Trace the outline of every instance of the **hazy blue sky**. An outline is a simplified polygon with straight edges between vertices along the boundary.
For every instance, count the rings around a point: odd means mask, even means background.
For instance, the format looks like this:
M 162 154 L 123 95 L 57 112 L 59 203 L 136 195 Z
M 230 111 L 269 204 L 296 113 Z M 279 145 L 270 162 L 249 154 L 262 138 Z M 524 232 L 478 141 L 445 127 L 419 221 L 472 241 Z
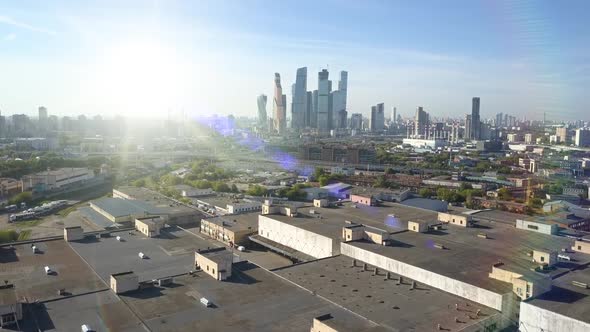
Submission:
M 255 116 L 257 93 L 271 95 L 274 71 L 282 73 L 284 89 L 289 95 L 297 67 L 308 66 L 308 90 L 317 87 L 317 71 L 328 66 L 335 81 L 339 70 L 349 70 L 349 112 L 368 113 L 371 105 L 385 101 L 388 115 L 392 105 L 404 116 L 413 115 L 416 105 L 423 105 L 433 116 L 458 116 L 469 112 L 471 96 L 480 96 L 483 118 L 501 111 L 539 119 L 546 110 L 549 119 L 570 119 L 589 118 L 590 28 L 588 21 L 590 1 L 378 1 L 263 1 L 247 0 L 225 1 L 150 1 L 146 0 L 56 1 L 21 0 L 0 2 L 0 109 L 4 114 L 21 113 L 35 114 L 37 105 L 47 105 L 50 114 L 163 115 L 183 109 L 190 114 L 218 113 Z

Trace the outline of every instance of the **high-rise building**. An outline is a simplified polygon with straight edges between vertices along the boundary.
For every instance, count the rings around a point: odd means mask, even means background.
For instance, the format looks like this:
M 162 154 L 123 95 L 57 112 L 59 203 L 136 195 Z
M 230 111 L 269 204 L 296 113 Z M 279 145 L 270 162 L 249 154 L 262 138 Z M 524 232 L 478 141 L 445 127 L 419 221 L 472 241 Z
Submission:
M 318 128 L 318 99 L 319 95 L 318 90 L 313 90 L 312 95 L 312 99 L 310 115 L 309 126 L 312 128 Z
M 579 147 L 589 147 L 590 145 L 590 128 L 578 128 L 580 129 L 576 129 L 575 136 L 575 145 Z
M 471 138 L 475 140 L 480 140 L 481 138 L 481 132 L 480 109 L 480 98 L 478 97 L 473 97 L 472 100 L 471 123 Z
M 41 105 L 38 109 L 38 116 L 39 122 L 43 122 L 47 121 L 48 115 L 47 108 L 42 106 Z
M 279 73 L 275 73 L 274 86 L 273 111 L 273 122 L 274 130 L 280 134 L 283 134 L 286 128 L 286 96 L 282 92 L 282 88 Z
M 499 114 L 496 114 L 495 124 L 496 128 L 502 127 L 503 125 L 503 114 L 501 113 L 497 113 Z
M 472 116 L 469 114 L 468 113 L 465 117 L 465 125 L 464 140 L 467 141 L 471 140 L 472 134 Z
M 347 126 L 347 111 L 343 109 L 342 109 L 337 112 L 335 128 L 346 128 Z
M 311 91 L 306 91 L 306 105 L 305 110 L 304 123 L 305 127 L 311 127 L 311 119 L 313 111 L 313 92 Z
M 417 107 L 415 116 L 415 120 L 414 137 L 417 138 L 422 137 L 426 138 L 426 133 L 428 129 L 429 121 L 429 114 L 423 110 L 423 107 Z
M 396 123 L 397 119 L 397 114 L 396 107 L 392 107 L 392 109 L 390 121 L 392 123 Z
M 331 109 L 330 105 L 331 87 L 331 82 L 329 79 L 329 73 L 327 69 L 323 69 L 322 71 L 318 73 L 318 87 L 317 110 L 317 128 L 321 131 L 326 131 L 330 130 L 331 126 L 330 117 Z
M 351 116 L 351 126 L 350 124 L 351 129 L 355 129 L 360 130 L 362 129 L 362 125 L 363 119 L 362 114 L 358 113 L 353 113 Z
M 268 124 L 267 117 L 267 96 L 263 94 L 262 94 L 257 97 L 258 115 L 258 126 L 261 128 L 266 128 L 267 122 Z
M 384 114 L 384 106 L 383 102 L 371 107 L 370 127 L 370 131 L 382 131 L 384 128 L 385 117 Z
M 5 116 L 2 116 L 0 111 L 0 138 L 4 138 L 8 136 L 7 133 L 6 120 Z
M 558 138 L 559 142 L 565 143 L 569 140 L 567 138 L 568 128 L 566 127 L 559 127 L 557 128 L 556 129 L 556 136 L 560 138 Z
M 291 119 L 291 127 L 296 129 L 300 129 L 305 127 L 305 116 L 307 104 L 306 97 L 307 99 L 307 67 L 297 68 L 296 77 L 296 81 L 293 86 L 292 97 L 292 105 L 291 110 L 292 114 Z
M 340 79 L 338 83 L 338 89 L 332 93 L 332 112 L 337 118 L 341 116 L 341 111 L 346 111 L 347 103 L 347 87 L 348 73 L 345 71 L 340 71 Z M 338 120 L 330 124 L 334 127 L 341 128 Z

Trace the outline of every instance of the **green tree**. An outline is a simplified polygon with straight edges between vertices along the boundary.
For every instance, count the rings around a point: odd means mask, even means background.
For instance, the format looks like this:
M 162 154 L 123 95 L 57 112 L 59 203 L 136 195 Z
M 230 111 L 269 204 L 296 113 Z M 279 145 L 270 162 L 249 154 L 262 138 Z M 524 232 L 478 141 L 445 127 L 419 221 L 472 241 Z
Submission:
M 430 198 L 435 195 L 434 194 L 433 190 L 429 188 L 423 188 L 419 190 L 419 195 L 425 198 Z
M 254 196 L 264 196 L 268 194 L 268 192 L 266 188 L 262 186 L 258 185 L 254 185 L 249 187 L 246 193 L 249 195 Z
M 23 202 L 27 203 L 31 201 L 32 199 L 32 192 L 27 192 L 22 192 L 14 196 L 9 200 L 9 204 L 19 204 Z
M 146 186 L 146 182 L 145 179 L 139 179 L 132 182 L 133 186 L 138 187 L 144 187 Z
M 500 200 L 510 200 L 512 197 L 512 193 L 506 188 L 500 188 L 498 191 L 498 196 Z

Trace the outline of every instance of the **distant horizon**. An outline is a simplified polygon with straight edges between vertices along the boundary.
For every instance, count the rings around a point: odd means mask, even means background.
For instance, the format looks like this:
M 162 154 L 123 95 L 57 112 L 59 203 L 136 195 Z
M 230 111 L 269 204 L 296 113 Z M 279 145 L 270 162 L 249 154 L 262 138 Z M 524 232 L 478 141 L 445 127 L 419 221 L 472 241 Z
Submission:
M 419 105 L 433 116 L 461 118 L 471 112 L 471 96 L 481 96 L 481 118 L 491 118 L 497 113 L 511 114 L 519 118 L 542 120 L 544 111 L 550 121 L 574 121 L 590 110 L 590 99 L 586 97 L 585 87 L 590 83 L 589 32 L 584 13 L 590 11 L 590 2 L 573 0 L 566 6 L 551 1 L 519 2 L 506 1 L 478 2 L 459 0 L 456 6 L 430 1 L 412 3 L 371 1 L 359 3 L 331 0 L 320 3 L 309 1 L 289 2 L 255 1 L 248 3 L 238 1 L 162 2 L 129 1 L 123 4 L 113 0 L 96 1 L 82 4 L 74 1 L 58 0 L 50 2 L 24 1 L 0 4 L 0 109 L 5 114 L 36 114 L 38 105 L 46 105 L 50 113 L 62 116 L 83 114 L 109 116 L 121 114 L 164 119 L 169 109 L 178 114 L 182 109 L 191 116 L 213 114 L 256 117 L 256 98 L 261 92 L 271 97 L 274 73 L 280 72 L 290 115 L 291 91 L 297 67 L 308 67 L 308 91 L 317 88 L 317 71 L 327 67 L 334 83 L 340 70 L 348 71 L 348 113 L 369 114 L 371 105 L 384 102 L 387 115 L 394 105 L 403 117 L 411 117 Z M 272 103 L 267 103 L 267 113 L 272 115 Z

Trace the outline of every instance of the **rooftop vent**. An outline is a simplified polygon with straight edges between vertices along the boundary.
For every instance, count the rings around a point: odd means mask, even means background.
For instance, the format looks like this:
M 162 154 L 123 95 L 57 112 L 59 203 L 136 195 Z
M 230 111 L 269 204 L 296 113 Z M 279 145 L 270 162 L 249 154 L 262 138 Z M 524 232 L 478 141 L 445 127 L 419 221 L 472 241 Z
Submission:
M 434 246 L 435 248 L 440 249 L 442 250 L 447 249 L 444 245 L 439 243 L 435 243 Z
M 574 286 L 586 289 L 588 288 L 588 284 L 586 283 L 579 282 L 574 280 L 573 282 L 572 280 L 572 285 L 574 285 Z

